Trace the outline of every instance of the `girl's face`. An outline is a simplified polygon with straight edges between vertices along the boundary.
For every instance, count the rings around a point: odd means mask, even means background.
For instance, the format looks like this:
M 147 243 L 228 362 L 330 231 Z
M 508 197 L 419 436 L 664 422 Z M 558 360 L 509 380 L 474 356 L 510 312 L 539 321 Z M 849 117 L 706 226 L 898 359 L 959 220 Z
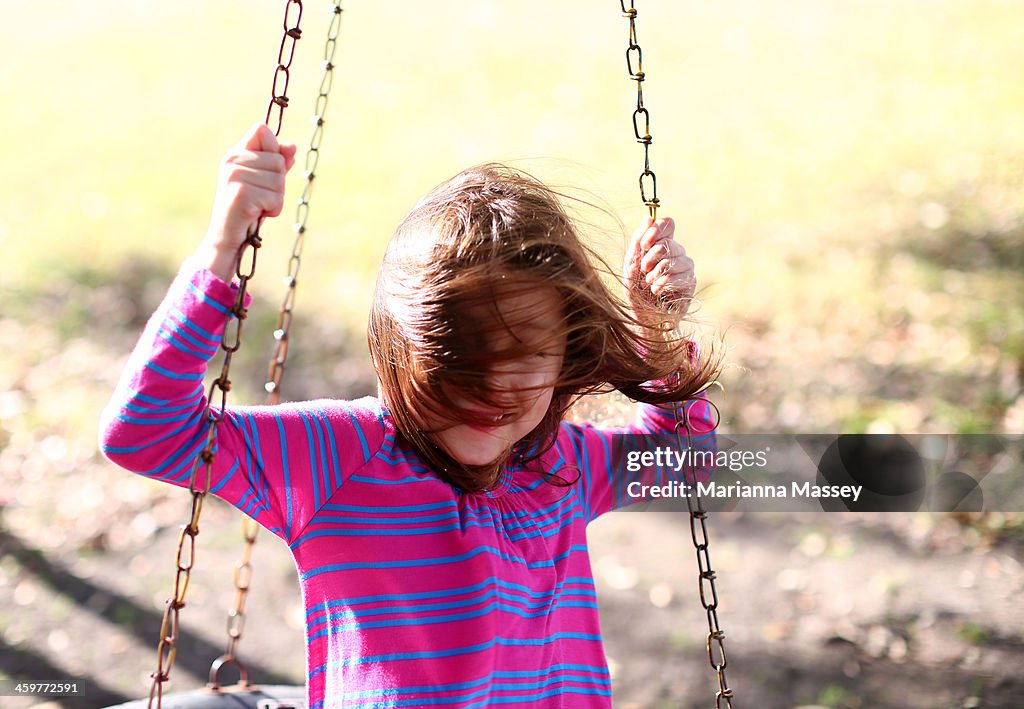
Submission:
M 467 399 L 460 399 L 457 392 L 453 396 L 455 406 L 472 412 L 490 420 L 488 424 L 457 423 L 434 434 L 434 440 L 456 460 L 465 465 L 486 465 L 508 455 L 514 445 L 532 431 L 547 414 L 566 350 L 565 334 L 553 335 L 560 331 L 563 317 L 562 302 L 557 291 L 550 286 L 541 286 L 530 290 L 513 292 L 502 297 L 497 304 L 501 320 L 507 325 L 487 336 L 489 346 L 498 349 L 525 342 L 532 354 L 496 365 L 488 376 L 487 383 L 502 402 L 501 409 L 478 409 Z

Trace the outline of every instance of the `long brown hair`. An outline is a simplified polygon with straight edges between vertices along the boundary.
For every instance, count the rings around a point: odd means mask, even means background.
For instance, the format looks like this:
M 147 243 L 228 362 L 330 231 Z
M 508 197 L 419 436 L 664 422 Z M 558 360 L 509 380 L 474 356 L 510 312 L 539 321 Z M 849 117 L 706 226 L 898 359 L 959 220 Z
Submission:
M 390 239 L 379 274 L 368 326 L 369 349 L 380 383 L 381 394 L 401 433 L 444 480 L 466 492 L 485 491 L 499 476 L 504 459 L 485 466 L 462 465 L 433 440 L 423 421 L 428 418 L 458 424 L 468 415 L 456 407 L 451 394 L 498 409 L 500 394 L 488 386 L 486 375 L 494 366 L 531 353 L 521 343 L 496 350 L 487 346 L 487 332 L 509 326 L 494 317 L 491 325 L 466 317 L 474 306 L 493 304 L 508 291 L 507 283 L 554 287 L 564 303 L 563 332 L 551 335 L 566 338 L 565 356 L 547 415 L 511 452 L 522 465 L 538 460 L 554 443 L 560 422 L 573 402 L 581 396 L 617 390 L 633 400 L 657 404 L 686 401 L 708 386 L 718 374 L 717 358 L 698 354 L 678 327 L 684 319 L 680 313 L 652 302 L 636 313 L 607 287 L 600 273 L 617 275 L 598 254 L 583 244 L 560 199 L 564 197 L 528 174 L 499 164 L 486 164 L 465 171 L 438 186 L 415 206 Z M 671 373 L 680 374 L 675 387 L 665 383 Z

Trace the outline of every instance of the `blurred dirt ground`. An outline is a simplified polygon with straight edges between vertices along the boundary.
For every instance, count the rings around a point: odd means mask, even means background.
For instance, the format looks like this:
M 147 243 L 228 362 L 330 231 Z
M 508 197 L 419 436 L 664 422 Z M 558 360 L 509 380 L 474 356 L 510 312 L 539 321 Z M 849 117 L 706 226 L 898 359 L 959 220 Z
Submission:
M 4 382 L 0 403 L 0 672 L 21 679 L 73 679 L 81 688 L 81 698 L 3 698 L 3 707 L 96 707 L 145 696 L 156 659 L 155 642 L 164 601 L 170 595 L 177 530 L 189 510 L 186 493 L 126 473 L 101 460 L 94 443 L 96 419 L 138 330 L 170 280 L 166 267 L 134 261 L 117 280 L 83 270 L 52 293 L 12 294 L 9 316 L 0 321 Z M 727 676 L 741 706 L 788 709 L 794 707 L 1020 707 L 1024 701 L 1024 604 L 1024 537 L 1020 516 L 990 513 L 971 517 L 929 514 L 782 514 L 720 513 L 711 518 L 711 555 L 718 578 L 728 661 Z M 593 524 L 591 543 L 617 708 L 709 706 L 716 685 L 704 648 L 707 622 L 697 594 L 696 562 L 685 515 L 620 511 Z M 231 569 L 241 550 L 239 516 L 217 500 L 206 507 L 171 690 L 200 687 L 226 640 L 226 609 L 232 600 Z M 280 541 L 263 532 L 258 543 L 243 646 L 256 682 L 302 683 L 304 667 L 301 601 L 292 560 Z M 343 397 L 372 391 L 372 381 L 350 333 L 306 330 L 302 336 L 320 345 L 315 357 L 296 353 L 290 380 L 293 397 L 309 396 L 325 381 Z M 260 370 L 261 353 L 252 351 L 238 366 Z M 602 410 L 609 419 L 623 414 L 614 401 Z M 107 323 L 103 336 L 83 336 Z
M 711 518 L 712 558 L 721 595 L 720 620 L 727 635 L 728 679 L 740 706 L 790 707 L 1019 707 L 1024 694 L 1021 592 L 1024 588 L 1020 545 L 1003 542 L 949 517 L 925 515 L 782 515 L 722 513 Z M 58 679 L 78 682 L 84 695 L 75 699 L 4 699 L 4 707 L 97 707 L 147 695 L 162 604 L 171 587 L 177 521 L 186 514 L 186 496 L 143 482 L 133 498 L 96 511 L 104 529 L 92 538 L 55 540 L 47 532 L 47 505 L 39 505 L 35 521 L 22 510 L 9 510 L 0 538 L 4 633 L 0 664 L 8 675 L 28 679 Z M 591 543 L 616 707 L 708 707 L 716 685 L 705 654 L 706 621 L 698 600 L 695 563 L 686 519 L 670 513 L 619 512 L 594 524 Z M 203 686 L 212 659 L 224 649 L 226 609 L 232 600 L 231 569 L 241 550 L 238 514 L 218 501 L 205 511 L 196 569 L 183 616 L 182 639 L 170 689 L 177 691 Z M 300 601 L 294 569 L 285 545 L 264 532 L 258 542 L 243 647 L 256 682 L 302 684 L 304 668 Z M 99 483 L 123 491 L 133 487 L 111 470 Z

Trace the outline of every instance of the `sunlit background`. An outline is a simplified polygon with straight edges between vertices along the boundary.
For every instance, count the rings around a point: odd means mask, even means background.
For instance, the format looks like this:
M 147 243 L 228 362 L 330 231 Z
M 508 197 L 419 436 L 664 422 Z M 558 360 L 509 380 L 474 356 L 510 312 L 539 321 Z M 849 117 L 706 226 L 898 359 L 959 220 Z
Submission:
M 726 432 L 1022 433 L 1024 422 L 1024 6 L 1014 0 L 724 0 L 717 2 L 639 0 L 638 28 L 662 213 L 677 219 L 679 239 L 696 262 L 702 297 L 695 317 L 727 356 L 721 387 L 712 391 Z M 220 157 L 267 108 L 285 3 L 273 0 L 0 2 L 0 125 L 4 129 L 0 183 L 0 498 L 3 526 L 0 569 L 0 674 L 77 673 L 91 678 L 92 706 L 145 693 L 157 617 L 171 581 L 173 536 L 186 515 L 185 497 L 112 468 L 95 452 L 95 424 L 133 341 L 179 265 L 205 232 Z M 469 164 L 507 160 L 612 212 L 582 211 L 595 242 L 614 264 L 645 212 L 636 183 L 644 161 L 630 121 L 637 94 L 624 66 L 628 24 L 613 1 L 355 2 L 346 7 L 301 273 L 286 397 L 354 397 L 374 391 L 363 332 L 377 265 L 393 227 L 425 191 Z M 937 661 L 890 624 L 891 606 L 872 607 L 855 632 L 834 630 L 810 571 L 826 559 L 863 560 L 862 528 L 824 519 L 778 527 L 781 546 L 750 569 L 751 522 L 733 519 L 722 526 L 722 576 L 734 579 L 732 602 L 740 684 L 764 698 L 740 706 L 887 706 L 889 695 L 852 670 L 821 677 L 796 664 L 806 681 L 767 679 L 762 643 L 781 658 L 800 631 L 752 616 L 742 593 L 769 585 L 794 612 L 824 619 L 817 635 L 885 648 L 871 656 L 901 678 L 912 664 L 923 689 L 951 676 L 947 707 L 983 695 L 970 678 L 935 671 Z M 605 616 L 618 706 L 675 706 L 707 695 L 708 676 L 691 680 L 673 664 L 679 656 L 701 673 L 703 615 L 693 597 L 692 550 L 678 546 L 678 576 L 648 576 L 669 563 L 632 528 L 656 523 L 683 534 L 683 527 L 634 517 L 599 529 L 603 608 L 679 610 L 689 629 L 646 646 L 628 634 L 630 624 Z M 921 551 L 964 555 L 950 583 L 963 594 L 978 593 L 983 578 L 1002 589 L 1021 590 L 1020 547 L 1021 518 L 992 514 L 960 524 L 935 516 L 870 521 Z M 256 402 L 292 236 L 290 207 L 265 229 L 235 400 Z M 304 146 L 308 140 L 331 2 L 306 3 L 281 137 Z M 259 607 L 277 615 L 256 635 L 264 650 L 284 623 L 287 663 L 262 662 L 280 678 L 302 682 L 300 602 L 291 562 L 271 538 L 264 543 L 274 596 Z M 988 617 L 967 603 L 949 626 L 952 640 L 980 653 L 993 636 Z M 229 566 L 236 550 L 231 511 L 213 507 L 204 540 Z M 887 599 L 920 575 L 898 555 L 868 585 Z M 193 631 L 213 647 L 222 642 L 212 629 L 231 589 L 210 591 L 198 581 L 193 595 L 215 607 Z M 202 682 L 199 662 L 182 669 L 180 688 Z M 1007 637 L 1023 656 L 1019 608 Z M 229 584 L 227 567 L 208 571 L 212 587 Z M 646 616 L 643 633 L 663 631 L 661 616 Z M 289 205 L 301 189 L 301 164 L 294 172 Z M 930 598 L 909 598 L 942 617 Z M 655 667 L 631 672 L 634 656 Z

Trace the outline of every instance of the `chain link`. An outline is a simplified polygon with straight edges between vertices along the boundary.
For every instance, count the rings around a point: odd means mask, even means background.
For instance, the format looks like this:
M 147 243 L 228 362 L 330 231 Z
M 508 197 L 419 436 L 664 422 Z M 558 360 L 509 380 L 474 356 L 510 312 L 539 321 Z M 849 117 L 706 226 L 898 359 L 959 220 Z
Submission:
M 686 497 L 689 512 L 691 537 L 697 555 L 699 591 L 701 603 L 706 612 L 709 631 L 705 642 L 709 664 L 716 674 L 719 689 L 715 696 L 715 707 L 719 709 L 724 706 L 732 708 L 733 691 L 728 685 L 726 677 L 727 658 L 724 643 L 725 633 L 720 627 L 718 615 L 719 598 L 715 582 L 717 577 L 712 565 L 709 548 L 709 537 L 707 527 L 707 513 L 700 495 L 697 477 L 692 455 L 688 455 L 688 478 L 685 482 L 690 486 L 691 494 Z M 683 433 L 685 433 L 685 451 L 690 452 L 694 451 L 689 420 L 689 411 L 684 407 L 674 408 L 676 443 L 682 450 L 683 442 Z M 669 380 L 673 386 L 678 384 L 679 374 L 673 374 Z
M 342 15 L 341 0 L 335 0 L 325 42 L 322 66 L 323 71 L 314 107 L 313 132 L 306 150 L 304 169 L 305 184 L 297 204 L 293 228 L 295 236 L 284 282 L 286 293 L 280 307 L 274 333 L 275 347 L 268 365 L 265 404 L 272 405 L 280 404 L 280 390 L 288 354 L 289 335 L 309 211 L 309 204 L 319 159 L 329 94 L 333 84 L 334 58 L 337 47 Z M 237 658 L 236 652 L 245 624 L 245 605 L 252 573 L 251 555 L 260 527 L 248 517 L 242 519 L 244 546 L 242 558 L 235 566 L 233 580 L 236 590 L 234 604 L 228 615 L 227 623 L 228 643 L 224 654 L 215 660 L 211 667 L 209 685 L 212 689 L 219 687 L 218 673 L 222 667 L 233 665 L 238 667 L 243 685 L 248 683 L 247 667 Z
M 264 122 L 270 127 L 273 111 L 277 107 L 277 123 L 274 131 L 275 135 L 280 135 L 284 110 L 289 104 L 287 92 L 290 81 L 290 71 L 297 44 L 302 34 L 300 27 L 303 10 L 302 0 L 286 0 L 285 12 L 283 22 L 283 33 L 278 53 L 277 64 L 274 74 L 270 100 Z M 292 20 L 292 8 L 296 8 L 296 17 Z
M 215 690 L 220 688 L 220 671 L 225 667 L 233 665 L 237 667 L 239 672 L 239 684 L 243 686 L 249 685 L 249 675 L 247 666 L 237 657 L 236 650 L 241 639 L 245 621 L 245 604 L 252 577 L 251 557 L 259 527 L 255 521 L 248 517 L 243 517 L 242 524 L 244 543 L 242 558 L 236 564 L 233 571 L 233 581 L 235 588 L 234 604 L 227 616 L 227 630 L 228 640 L 224 654 L 215 659 L 210 668 L 208 684 L 208 688 Z
M 277 404 L 280 400 L 280 385 L 287 359 L 289 332 L 292 320 L 298 279 L 309 214 L 309 206 L 319 161 L 329 95 L 334 79 L 334 58 L 337 47 L 342 15 L 341 0 L 333 2 L 333 14 L 328 30 L 324 48 L 322 65 L 323 71 L 312 118 L 314 127 L 306 151 L 304 169 L 305 182 L 297 204 L 293 227 L 295 236 L 284 282 L 286 293 L 280 308 L 274 333 L 275 349 L 269 363 L 265 389 L 267 393 L 266 404 Z
M 717 612 L 719 601 L 715 583 L 716 575 L 711 563 L 707 525 L 707 514 L 700 496 L 692 455 L 688 455 L 689 484 L 693 493 L 686 497 L 689 510 L 691 537 L 697 556 L 699 590 L 701 602 L 706 612 L 709 630 L 706 642 L 707 655 L 711 667 L 716 673 L 719 689 L 715 696 L 715 707 L 732 707 L 733 691 L 728 685 L 725 673 L 727 660 L 724 644 L 725 633 L 721 630 Z M 619 0 L 622 13 L 629 21 L 628 45 L 626 52 L 626 64 L 629 77 L 637 84 L 637 99 L 632 121 L 635 138 L 644 147 L 644 168 L 639 179 L 640 197 L 649 210 L 651 220 L 656 219 L 659 203 L 656 176 L 650 166 L 650 146 L 653 141 L 650 130 L 650 114 L 643 101 L 643 83 L 646 77 L 643 68 L 642 50 L 637 37 L 635 0 L 630 0 L 628 9 L 625 0 Z M 680 450 L 693 451 L 692 437 L 689 422 L 689 411 L 683 406 L 673 408 L 675 422 L 674 430 Z M 678 372 L 669 376 L 669 386 L 677 387 L 680 380 Z
M 629 77 L 636 82 L 637 93 L 636 106 L 632 116 L 632 121 L 635 138 L 644 147 L 644 167 L 639 178 L 639 187 L 642 200 L 649 210 L 651 220 L 655 220 L 660 202 L 658 197 L 656 175 L 650 165 L 650 146 L 653 140 L 650 130 L 650 113 L 644 104 L 643 83 L 646 77 L 643 68 L 643 60 L 642 49 L 637 39 L 636 20 L 638 12 L 635 7 L 635 0 L 631 0 L 627 9 L 625 0 L 620 0 L 620 6 L 623 14 L 629 21 L 628 45 L 626 52 L 626 64 Z
M 239 251 L 236 266 L 238 285 L 235 299 L 220 344 L 224 357 L 220 374 L 211 384 L 203 417 L 209 425 L 205 444 L 192 466 L 188 489 L 192 497 L 191 511 L 188 523 L 182 528 L 177 547 L 174 595 L 167 603 L 161 624 L 157 668 L 151 675 L 152 680 L 148 704 L 149 709 L 162 707 L 163 685 L 169 678 L 177 655 L 180 625 L 179 611 L 185 606 L 185 598 L 195 557 L 195 538 L 199 532 L 199 521 L 205 496 L 210 488 L 218 427 L 224 419 L 227 406 L 227 393 L 232 389 L 229 376 L 232 357 L 241 345 L 242 326 L 247 314 L 245 303 L 248 283 L 255 273 L 258 249 L 262 243 L 259 233 L 262 217 L 251 229 Z M 301 35 L 300 24 L 302 12 L 302 0 L 286 0 L 282 38 L 273 79 L 272 94 L 265 121 L 269 127 L 275 105 L 278 109 L 275 136 L 280 133 L 283 113 L 288 104 L 287 91 L 296 44 Z M 247 682 L 247 671 L 239 664 L 243 682 Z M 197 486 L 201 469 L 203 478 Z M 219 406 L 214 403 L 219 397 Z M 296 16 L 292 19 L 294 8 Z

